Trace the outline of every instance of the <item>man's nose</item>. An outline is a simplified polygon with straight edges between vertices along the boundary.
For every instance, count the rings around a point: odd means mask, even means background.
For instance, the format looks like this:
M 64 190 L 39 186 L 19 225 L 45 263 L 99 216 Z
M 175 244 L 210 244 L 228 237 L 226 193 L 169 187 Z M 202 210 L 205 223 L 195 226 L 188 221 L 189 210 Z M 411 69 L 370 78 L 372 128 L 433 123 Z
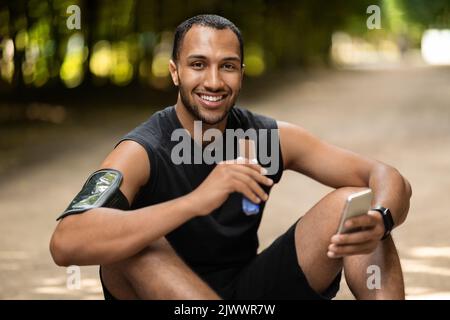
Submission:
M 205 75 L 204 85 L 206 89 L 213 91 L 217 91 L 223 88 L 224 83 L 220 73 L 218 69 L 216 68 L 209 68 Z

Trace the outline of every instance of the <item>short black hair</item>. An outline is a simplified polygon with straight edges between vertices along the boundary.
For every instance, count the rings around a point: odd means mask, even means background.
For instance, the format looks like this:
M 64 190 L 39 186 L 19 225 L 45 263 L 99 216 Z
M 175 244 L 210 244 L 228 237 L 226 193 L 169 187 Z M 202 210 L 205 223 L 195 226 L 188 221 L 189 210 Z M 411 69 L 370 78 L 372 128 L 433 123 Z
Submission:
M 244 55 L 244 48 L 242 36 L 240 31 L 232 22 L 225 18 L 217 15 L 209 14 L 202 14 L 190 18 L 181 23 L 176 29 L 175 32 L 172 53 L 172 60 L 177 61 L 182 42 L 186 34 L 194 25 L 198 25 L 212 28 L 220 30 L 229 29 L 234 32 L 238 39 L 240 47 L 241 63 L 243 65 Z

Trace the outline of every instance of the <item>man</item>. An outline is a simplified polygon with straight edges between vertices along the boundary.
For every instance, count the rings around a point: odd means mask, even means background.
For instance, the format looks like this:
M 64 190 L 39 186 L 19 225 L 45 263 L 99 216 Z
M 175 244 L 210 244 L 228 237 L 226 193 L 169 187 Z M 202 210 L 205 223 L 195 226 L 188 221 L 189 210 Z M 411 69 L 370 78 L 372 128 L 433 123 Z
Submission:
M 300 127 L 268 118 L 234 106 L 243 78 L 243 44 L 239 30 L 227 19 L 213 15 L 200 15 L 183 22 L 176 30 L 172 59 L 169 66 L 172 80 L 179 89 L 176 105 L 162 110 L 124 137 L 106 158 L 98 171 L 89 178 L 81 191 L 62 215 L 51 240 L 50 250 L 57 265 L 99 265 L 105 299 L 327 299 L 334 297 L 339 288 L 340 275 L 343 269 L 350 289 L 357 299 L 404 299 L 404 289 L 401 268 L 390 230 L 404 222 L 408 211 L 411 189 L 407 180 L 395 169 L 385 164 L 336 147 L 321 141 Z M 279 135 L 279 142 L 271 152 L 279 155 L 279 167 L 265 176 L 261 166 L 245 160 L 226 157 L 218 164 L 188 162 L 175 164 L 173 158 L 174 141 L 171 133 L 181 128 L 196 140 L 189 141 L 191 155 L 208 147 L 208 143 L 196 138 L 195 121 L 201 121 L 203 131 L 237 129 L 275 130 Z M 336 189 L 323 198 L 265 250 L 257 255 L 257 231 L 271 186 L 280 180 L 282 171 L 289 169 L 299 172 Z M 374 194 L 372 206 L 376 209 L 346 222 L 348 227 L 360 230 L 352 233 L 336 234 L 346 198 L 351 194 L 370 187 Z M 373 290 L 367 287 L 367 270 L 370 265 L 379 266 L 381 273 L 381 288 Z M 245 215 L 241 206 L 243 197 L 259 206 L 259 214 Z

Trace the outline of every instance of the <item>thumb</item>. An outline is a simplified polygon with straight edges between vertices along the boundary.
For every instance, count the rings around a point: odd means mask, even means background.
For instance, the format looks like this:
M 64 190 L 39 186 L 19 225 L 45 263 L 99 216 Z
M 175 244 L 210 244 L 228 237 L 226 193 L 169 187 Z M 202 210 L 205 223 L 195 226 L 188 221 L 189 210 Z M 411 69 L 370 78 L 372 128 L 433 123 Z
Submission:
M 380 215 L 380 213 L 378 211 L 370 210 L 368 212 L 369 215 L 374 216 Z

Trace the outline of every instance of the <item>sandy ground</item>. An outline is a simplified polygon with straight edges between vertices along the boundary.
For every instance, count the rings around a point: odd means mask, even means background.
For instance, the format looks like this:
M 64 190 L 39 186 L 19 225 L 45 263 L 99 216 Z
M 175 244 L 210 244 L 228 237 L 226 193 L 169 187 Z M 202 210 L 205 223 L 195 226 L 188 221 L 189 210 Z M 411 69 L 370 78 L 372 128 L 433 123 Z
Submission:
M 434 68 L 401 68 L 381 71 L 320 71 L 302 75 L 292 74 L 272 80 L 287 84 L 272 90 L 263 88 L 251 97 L 245 96 L 240 103 L 260 113 L 301 125 L 326 141 L 393 165 L 410 180 L 413 188 L 413 199 L 407 222 L 393 233 L 400 253 L 405 279 L 408 299 L 437 298 L 450 299 L 450 239 L 448 230 L 450 219 L 448 214 L 450 182 L 450 70 Z M 55 218 L 68 204 L 90 173 L 94 171 L 119 137 L 147 118 L 152 111 L 125 106 L 107 112 L 98 126 L 99 112 L 93 110 L 85 114 L 71 116 L 60 126 L 48 126 L 4 127 L 0 129 L 1 139 L 17 139 L 16 144 L 27 147 L 2 150 L 0 189 L 0 299 L 101 299 L 102 295 L 96 267 L 81 267 L 81 289 L 67 289 L 67 270 L 54 265 L 49 254 L 48 243 L 56 223 Z M 268 204 L 260 231 L 261 249 L 267 246 L 331 189 L 298 174 L 285 172 L 283 179 L 274 189 Z M 352 299 L 351 295 L 343 282 L 337 299 Z M 92 116 L 97 119 L 97 124 L 90 120 Z

